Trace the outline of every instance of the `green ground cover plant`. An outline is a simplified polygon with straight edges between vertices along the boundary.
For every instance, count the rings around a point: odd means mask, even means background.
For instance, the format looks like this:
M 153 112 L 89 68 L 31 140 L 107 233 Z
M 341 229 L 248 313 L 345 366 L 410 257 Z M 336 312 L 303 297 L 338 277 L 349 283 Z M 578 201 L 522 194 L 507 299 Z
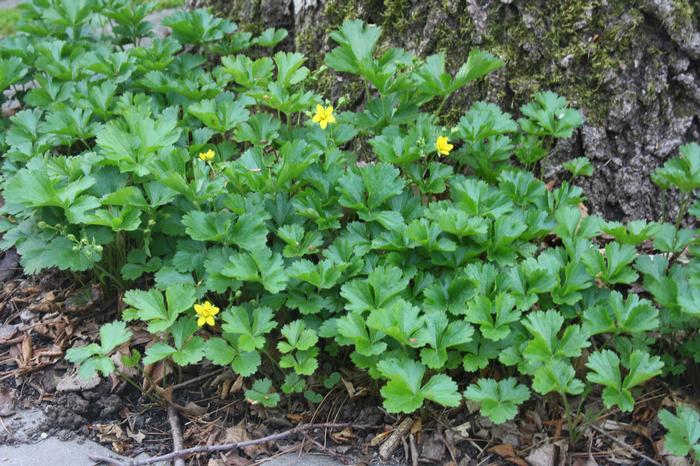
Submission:
M 504 65 L 487 51 L 472 50 L 455 74 L 446 69 L 443 55 L 419 57 L 401 49 L 379 50 L 380 28 L 351 19 L 330 35 L 334 45 L 321 69 L 307 69 L 303 54 L 272 50 L 287 36 L 284 30 L 268 30 L 256 37 L 202 9 L 174 14 L 163 23 L 173 29 L 170 38 L 152 38 L 145 17 L 155 6 L 124 0 L 35 0 L 25 10 L 18 34 L 0 41 L 0 89 L 14 91 L 21 108 L 0 126 L 3 249 L 16 247 L 27 274 L 56 267 L 123 297 L 124 312 L 102 328 L 100 342 L 68 350 L 66 358 L 79 365 L 81 375 L 120 373 L 124 365 L 188 366 L 207 360 L 246 378 L 248 401 L 270 407 L 285 397 L 302 396 L 314 403 L 340 380 L 340 373 L 320 369 L 330 357 L 346 369 L 367 372 L 389 412 L 411 413 L 431 403 L 456 409 L 467 399 L 480 405 L 482 414 L 499 423 L 516 417 L 520 405 L 540 396 L 559 397 L 572 431 L 583 420 L 576 413 L 587 396 L 602 396 L 604 408 L 630 412 L 645 383 L 660 376 L 674 382 L 700 360 L 700 263 L 697 231 L 683 221 L 700 215 L 700 145 L 691 143 L 654 172 L 653 181 L 665 192 L 680 196 L 679 206 L 657 222 L 614 222 L 583 213 L 584 192 L 570 180 L 594 173 L 590 161 L 579 157 L 564 164 L 570 179 L 551 187 L 538 177 L 540 165 L 558 139 L 570 138 L 584 117 L 553 92 L 540 92 L 520 108 L 518 119 L 490 102 L 475 102 L 454 126 L 446 126 L 441 111 L 449 96 Z M 333 102 L 313 91 L 316 80 L 328 71 L 350 75 L 364 84 L 365 102 L 360 109 L 348 109 L 346 97 Z M 661 417 L 678 452 L 698 451 L 698 417 L 689 410 Z M 146 330 L 149 342 L 132 344 L 133 329 Z M 121 353 L 121 365 L 109 356 Z

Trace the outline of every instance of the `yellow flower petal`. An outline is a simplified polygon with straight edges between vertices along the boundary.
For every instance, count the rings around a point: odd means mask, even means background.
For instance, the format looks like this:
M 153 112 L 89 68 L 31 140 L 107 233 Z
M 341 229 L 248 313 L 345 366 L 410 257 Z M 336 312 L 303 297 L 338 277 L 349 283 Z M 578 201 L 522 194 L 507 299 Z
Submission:
M 445 136 L 438 136 L 435 143 L 435 147 L 438 153 L 442 155 L 448 155 L 454 146 L 450 144 L 448 138 Z
M 197 319 L 197 324 L 200 328 L 201 327 L 205 324 L 207 319 L 206 318 L 202 316 Z
M 202 314 L 204 311 L 204 306 L 200 304 L 195 304 L 194 307 L 196 313 L 198 314 Z
M 333 107 L 331 106 L 324 107 L 318 103 L 316 107 L 316 112 L 312 119 L 313 123 L 318 123 L 322 129 L 326 129 L 327 125 L 331 124 L 336 122 L 335 117 L 332 115 L 333 111 Z
M 215 321 L 213 317 L 210 316 L 206 318 L 206 323 L 210 326 L 215 326 Z

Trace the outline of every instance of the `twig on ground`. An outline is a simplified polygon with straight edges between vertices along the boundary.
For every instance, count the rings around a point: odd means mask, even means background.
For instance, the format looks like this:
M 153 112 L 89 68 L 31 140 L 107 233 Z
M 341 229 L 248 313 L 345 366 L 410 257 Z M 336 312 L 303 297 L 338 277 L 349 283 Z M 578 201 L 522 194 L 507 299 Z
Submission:
M 188 380 L 184 382 L 173 385 L 172 388 L 173 391 L 203 380 L 218 375 L 223 372 L 227 368 L 221 368 L 206 374 L 201 375 Z
M 179 458 L 184 458 L 191 455 L 199 453 L 210 453 L 234 450 L 249 446 L 283 439 L 297 433 L 319 428 L 339 428 L 352 427 L 356 429 L 365 429 L 378 428 L 374 425 L 355 425 L 352 423 L 321 423 L 317 424 L 303 424 L 287 431 L 281 432 L 257 439 L 231 443 L 210 445 L 205 445 L 193 447 L 154 457 L 142 459 L 132 459 L 127 461 L 123 461 L 105 456 L 95 455 L 89 455 L 90 459 L 97 462 L 102 462 L 116 466 L 143 466 L 155 463 L 173 460 Z
M 410 445 L 411 461 L 412 466 L 418 466 L 418 461 L 419 457 L 418 452 L 415 436 L 412 432 L 409 437 L 410 441 Z
M 337 459 L 341 459 L 343 456 L 331 449 L 323 445 L 319 442 L 313 438 L 307 435 L 304 435 L 305 440 L 307 440 L 317 447 L 320 451 L 324 453 Z
M 595 425 L 590 425 L 591 428 L 597 432 L 603 435 L 612 441 L 619 446 L 633 453 L 639 457 L 643 459 L 656 466 L 663 466 L 662 464 L 641 452 L 635 448 L 609 434 L 599 427 Z
M 379 449 L 379 455 L 384 461 L 388 460 L 399 445 L 401 441 L 409 431 L 414 422 L 412 418 L 408 417 L 401 422 Z
M 173 451 L 176 453 L 183 449 L 183 444 L 182 433 L 178 414 L 173 406 L 169 405 L 167 410 L 168 416 L 168 420 L 170 424 L 172 434 L 173 444 Z M 184 459 L 180 458 L 176 458 L 174 461 L 174 466 L 185 466 Z

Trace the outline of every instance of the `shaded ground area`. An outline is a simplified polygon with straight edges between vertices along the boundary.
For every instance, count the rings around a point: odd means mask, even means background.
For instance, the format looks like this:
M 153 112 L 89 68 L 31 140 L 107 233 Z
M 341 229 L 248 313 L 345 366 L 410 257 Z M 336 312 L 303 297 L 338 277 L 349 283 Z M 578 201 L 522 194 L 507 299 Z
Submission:
M 36 444 L 28 444 L 17 446 L 0 446 L 0 462 L 7 466 L 21 466 L 50 464 L 54 466 L 90 466 L 96 464 L 87 456 L 91 454 L 109 455 L 113 453 L 108 449 L 91 441 L 63 441 L 53 438 L 49 438 Z
M 110 449 L 96 442 L 79 438 L 68 440 L 62 440 L 56 437 L 52 437 L 41 431 L 46 421 L 46 416 L 39 408 L 20 411 L 3 421 L 5 428 L 13 433 L 15 439 L 27 442 L 14 445 L 0 445 L 0 464 L 7 466 L 49 465 L 56 466 L 91 466 L 96 463 L 88 458 L 92 455 L 107 456 L 126 461 L 127 457 L 117 455 Z M 294 466 L 298 465 L 319 466 L 338 466 L 344 464 L 329 456 L 316 454 L 301 455 L 295 454 L 286 454 L 269 460 L 264 463 L 270 466 Z M 147 458 L 146 454 L 140 454 L 137 459 Z M 155 462 L 156 466 L 169 464 Z

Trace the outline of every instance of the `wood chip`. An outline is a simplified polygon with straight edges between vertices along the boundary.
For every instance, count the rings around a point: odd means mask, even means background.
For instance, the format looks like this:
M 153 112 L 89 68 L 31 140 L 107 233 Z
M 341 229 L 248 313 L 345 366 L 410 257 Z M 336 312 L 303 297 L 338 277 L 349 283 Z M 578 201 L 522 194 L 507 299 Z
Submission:
M 414 422 L 412 418 L 408 417 L 402 421 L 389 437 L 381 446 L 379 449 L 379 455 L 385 461 L 389 459 L 409 431 Z
M 528 463 L 517 455 L 512 444 L 500 444 L 489 449 L 488 451 L 497 455 L 510 462 L 519 466 L 528 466 Z

